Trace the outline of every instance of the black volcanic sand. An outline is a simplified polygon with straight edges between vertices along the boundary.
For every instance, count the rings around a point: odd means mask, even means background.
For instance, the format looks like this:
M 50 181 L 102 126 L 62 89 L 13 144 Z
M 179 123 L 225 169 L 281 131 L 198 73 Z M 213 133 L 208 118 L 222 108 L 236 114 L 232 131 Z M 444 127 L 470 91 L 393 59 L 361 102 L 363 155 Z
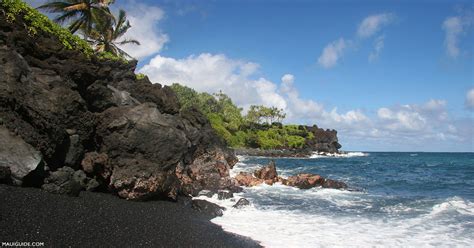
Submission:
M 223 231 L 222 228 L 210 222 L 208 217 L 191 209 L 189 201 L 181 201 L 177 203 L 165 201 L 130 202 L 109 194 L 84 192 L 78 197 L 71 197 L 63 195 L 54 195 L 35 188 L 25 188 L 0 185 L 0 242 L 44 242 L 45 247 L 260 247 L 257 243 L 249 239 Z

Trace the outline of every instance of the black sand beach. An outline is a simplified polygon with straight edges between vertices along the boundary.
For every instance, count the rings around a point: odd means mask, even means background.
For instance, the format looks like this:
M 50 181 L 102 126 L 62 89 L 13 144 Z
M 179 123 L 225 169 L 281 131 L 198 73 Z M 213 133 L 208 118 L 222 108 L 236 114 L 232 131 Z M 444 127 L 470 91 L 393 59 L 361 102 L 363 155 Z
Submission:
M 207 217 L 193 210 L 183 201 L 176 203 L 165 201 L 133 202 L 120 199 L 112 195 L 99 193 L 81 192 L 80 197 L 71 197 L 63 195 L 54 195 L 35 188 L 24 188 L 0 185 L 0 242 L 44 242 L 45 247 L 260 247 L 257 243 L 249 239 L 225 232 L 218 226 L 211 223 Z

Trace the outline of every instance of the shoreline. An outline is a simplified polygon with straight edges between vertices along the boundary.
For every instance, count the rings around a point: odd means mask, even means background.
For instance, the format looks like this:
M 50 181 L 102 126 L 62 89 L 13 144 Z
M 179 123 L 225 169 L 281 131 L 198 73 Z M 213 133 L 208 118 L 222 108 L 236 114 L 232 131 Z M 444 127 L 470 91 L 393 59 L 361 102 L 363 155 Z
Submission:
M 249 238 L 225 231 L 219 226 L 210 221 L 211 217 L 192 209 L 188 200 L 181 198 L 178 202 L 160 201 L 137 202 L 124 200 L 110 194 L 88 192 L 84 191 L 77 197 L 51 194 L 36 188 L 24 188 L 0 184 L 0 197 L 3 202 L 0 206 L 0 232 L 1 242 L 44 242 L 44 247 L 142 247 L 146 246 L 175 247 L 261 247 L 257 242 Z
M 270 157 L 284 157 L 303 158 L 308 157 L 315 151 L 304 149 L 298 150 L 276 149 L 270 149 L 266 150 L 257 148 L 233 148 L 235 155 L 249 156 Z
M 256 148 L 232 148 L 237 156 L 249 156 L 264 157 L 287 158 L 309 158 L 314 155 L 317 155 L 331 157 L 343 156 L 351 153 L 342 151 L 333 152 L 317 151 L 309 149 L 298 149 L 294 150 L 282 149 L 268 149 L 268 150 Z

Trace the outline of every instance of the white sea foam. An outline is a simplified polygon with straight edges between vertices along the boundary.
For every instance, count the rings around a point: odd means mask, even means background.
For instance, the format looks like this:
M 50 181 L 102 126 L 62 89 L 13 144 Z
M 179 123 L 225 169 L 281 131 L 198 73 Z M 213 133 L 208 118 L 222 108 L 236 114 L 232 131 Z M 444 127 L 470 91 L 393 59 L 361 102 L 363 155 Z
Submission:
M 430 215 L 437 215 L 445 213 L 456 212 L 460 214 L 474 216 L 474 203 L 465 200 L 459 197 L 454 197 L 450 198 L 446 201 L 440 204 L 434 205 L 431 212 L 430 211 Z
M 432 213 L 421 215 L 411 218 L 373 218 L 355 215 L 351 216 L 345 215 L 340 216 L 309 213 L 299 211 L 268 208 L 251 205 L 241 209 L 231 208 L 237 199 L 218 200 L 215 196 L 207 199 L 227 208 L 222 217 L 215 218 L 211 221 L 222 226 L 224 230 L 253 238 L 266 247 L 334 247 L 401 246 L 418 247 L 445 246 L 470 247 L 474 239 L 474 235 L 462 233 L 463 228 L 462 224 L 453 222 L 447 225 L 445 223 L 449 216 L 441 218 L 437 215 L 443 212 L 452 210 L 472 214 L 473 208 L 472 203 L 459 199 L 450 200 L 435 206 Z M 352 193 L 322 189 L 306 193 L 296 189 L 290 189 L 299 193 L 304 197 L 320 195 L 323 199 L 330 199 L 341 206 L 353 206 L 361 203 L 359 197 L 352 200 L 343 197 L 338 200 L 333 194 L 343 196 Z M 282 185 L 275 186 L 260 186 L 253 189 L 255 193 L 266 190 L 274 190 L 278 192 L 289 192 L 289 188 Z M 236 198 L 243 196 L 238 194 Z
M 221 226 L 224 230 L 249 237 L 260 242 L 265 247 L 383 247 L 471 247 L 474 242 L 474 232 L 468 231 L 474 227 L 474 203 L 459 197 L 453 197 L 437 204 L 426 205 L 413 202 L 408 204 L 400 203 L 380 207 L 377 215 L 366 214 L 376 207 L 374 197 L 365 192 L 355 192 L 317 188 L 302 190 L 276 183 L 272 186 L 264 184 L 249 188 L 245 188 L 245 192 L 236 194 L 234 198 L 219 201 L 216 194 L 210 198 L 203 196 L 198 197 L 213 202 L 226 208 L 222 217 L 215 218 L 211 221 Z M 241 160 L 230 173 L 234 175 L 241 171 L 252 171 L 262 166 L 258 164 L 245 164 Z M 251 201 L 251 205 L 240 209 L 231 208 L 240 197 L 246 197 Z M 368 156 L 362 153 L 357 153 L 358 156 Z M 452 220 L 456 217 L 465 221 Z M 296 201 L 299 205 L 291 204 Z
M 309 157 L 312 158 L 326 158 L 330 157 L 341 158 L 360 157 L 369 155 L 368 153 L 358 152 L 337 153 L 325 153 L 315 152 Z

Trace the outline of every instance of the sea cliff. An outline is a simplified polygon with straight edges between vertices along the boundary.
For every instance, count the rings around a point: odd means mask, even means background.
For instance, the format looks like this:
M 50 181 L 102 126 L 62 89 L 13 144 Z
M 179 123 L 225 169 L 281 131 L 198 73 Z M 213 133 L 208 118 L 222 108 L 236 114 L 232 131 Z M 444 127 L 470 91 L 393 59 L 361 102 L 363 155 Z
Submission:
M 123 198 L 137 200 L 156 198 L 176 199 L 177 195 L 194 195 L 202 189 L 230 189 L 233 185 L 228 173 L 237 160 L 233 153 L 215 133 L 208 121 L 199 111 L 193 110 L 180 111 L 180 106 L 174 93 L 169 87 L 151 83 L 147 77 L 138 79 L 135 74 L 136 61 L 110 60 L 88 55 L 82 51 L 65 47 L 57 36 L 38 30 L 33 34 L 28 31 L 29 22 L 21 13 L 11 19 L 3 13 L 0 17 L 0 131 L 1 138 L 0 161 L 5 180 L 17 185 L 37 186 L 49 191 L 75 194 L 82 189 L 112 192 Z

